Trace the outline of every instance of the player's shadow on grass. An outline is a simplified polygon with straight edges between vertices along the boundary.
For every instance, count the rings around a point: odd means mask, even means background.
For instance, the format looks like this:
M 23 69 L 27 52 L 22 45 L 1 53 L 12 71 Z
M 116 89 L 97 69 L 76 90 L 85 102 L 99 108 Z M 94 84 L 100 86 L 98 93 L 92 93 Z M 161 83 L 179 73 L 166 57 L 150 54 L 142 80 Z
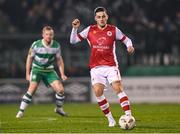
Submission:
M 137 125 L 136 128 L 150 129 L 156 129 L 154 130 L 164 129 L 168 129 L 163 126 L 155 126 L 141 125 Z M 168 128 L 172 128 L 174 127 L 170 127 Z
M 104 118 L 104 116 L 91 116 L 79 115 L 71 115 L 68 117 L 73 118 Z
M 87 116 L 83 115 L 69 115 L 70 118 L 106 118 L 102 115 L 88 115 L 90 116 L 86 115 Z M 113 117 L 118 119 L 119 117 L 120 116 L 115 116 Z
M 136 128 L 145 129 L 152 129 L 156 130 L 161 129 L 167 129 L 167 128 L 167 127 L 161 126 L 158 126 L 156 125 L 157 126 L 153 125 L 155 126 L 150 125 L 152 126 L 148 125 L 137 125 L 139 124 L 137 123 L 142 121 L 140 119 L 136 119 Z M 174 128 L 172 127 L 168 127 L 168 128 L 173 128 L 172 129 Z

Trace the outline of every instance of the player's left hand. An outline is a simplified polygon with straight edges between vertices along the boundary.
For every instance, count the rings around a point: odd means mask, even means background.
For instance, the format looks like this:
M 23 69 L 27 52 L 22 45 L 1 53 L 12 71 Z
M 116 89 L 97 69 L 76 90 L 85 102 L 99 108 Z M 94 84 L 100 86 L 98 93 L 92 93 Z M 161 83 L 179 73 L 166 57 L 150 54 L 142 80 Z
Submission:
M 66 75 L 61 75 L 62 80 L 64 81 L 68 79 Z
M 134 47 L 133 46 L 129 46 L 127 49 L 127 50 L 129 54 L 133 54 L 134 52 Z

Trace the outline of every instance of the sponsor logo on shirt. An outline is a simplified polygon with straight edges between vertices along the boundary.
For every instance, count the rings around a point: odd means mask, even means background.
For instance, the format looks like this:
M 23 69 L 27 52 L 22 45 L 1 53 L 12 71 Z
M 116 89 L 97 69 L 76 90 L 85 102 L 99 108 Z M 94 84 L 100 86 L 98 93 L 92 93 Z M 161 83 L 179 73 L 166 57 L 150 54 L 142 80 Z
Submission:
M 106 50 L 111 48 L 107 45 L 106 46 L 106 42 L 107 38 L 105 37 L 101 37 L 97 39 L 97 45 L 93 45 L 93 48 L 97 49 L 97 51 L 102 51 L 106 49 Z
M 101 37 L 97 39 L 97 44 L 99 45 L 103 45 L 105 43 L 106 39 L 106 37 Z
M 102 49 L 109 49 L 109 46 L 103 46 L 93 45 L 93 48 Z

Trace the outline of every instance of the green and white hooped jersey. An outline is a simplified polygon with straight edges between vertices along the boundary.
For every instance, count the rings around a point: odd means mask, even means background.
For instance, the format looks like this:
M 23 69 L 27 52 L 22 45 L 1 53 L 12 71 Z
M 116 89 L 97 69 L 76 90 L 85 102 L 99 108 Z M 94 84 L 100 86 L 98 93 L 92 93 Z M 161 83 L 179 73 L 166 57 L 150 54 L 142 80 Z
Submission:
M 48 70 L 52 70 L 54 67 L 53 62 L 54 64 L 55 58 L 57 58 L 61 57 L 61 50 L 60 45 L 57 41 L 53 40 L 52 41 L 50 45 L 51 46 L 46 46 L 43 40 L 43 39 L 39 40 L 38 40 L 33 43 L 29 51 L 29 55 L 32 57 L 34 57 L 32 65 L 32 68 L 35 68 L 43 71 L 44 69 L 44 71 Z

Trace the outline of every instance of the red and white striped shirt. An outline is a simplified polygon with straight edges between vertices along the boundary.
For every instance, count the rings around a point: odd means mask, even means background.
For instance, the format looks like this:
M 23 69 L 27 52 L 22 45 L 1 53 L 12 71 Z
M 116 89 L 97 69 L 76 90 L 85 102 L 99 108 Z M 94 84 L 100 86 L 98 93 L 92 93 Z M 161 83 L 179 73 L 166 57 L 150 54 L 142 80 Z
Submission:
M 91 25 L 85 29 L 81 32 L 77 34 L 77 29 L 72 29 L 70 41 L 73 45 L 74 44 L 84 39 L 87 39 L 91 49 L 91 52 L 89 66 L 91 68 L 93 68 L 97 66 L 118 66 L 117 60 L 115 52 L 115 42 L 116 40 L 120 40 L 125 43 L 127 47 L 130 46 L 132 46 L 132 43 L 130 39 L 126 36 L 116 27 L 112 25 L 105 25 L 107 26 L 103 29 L 98 28 L 98 26 L 96 25 Z

